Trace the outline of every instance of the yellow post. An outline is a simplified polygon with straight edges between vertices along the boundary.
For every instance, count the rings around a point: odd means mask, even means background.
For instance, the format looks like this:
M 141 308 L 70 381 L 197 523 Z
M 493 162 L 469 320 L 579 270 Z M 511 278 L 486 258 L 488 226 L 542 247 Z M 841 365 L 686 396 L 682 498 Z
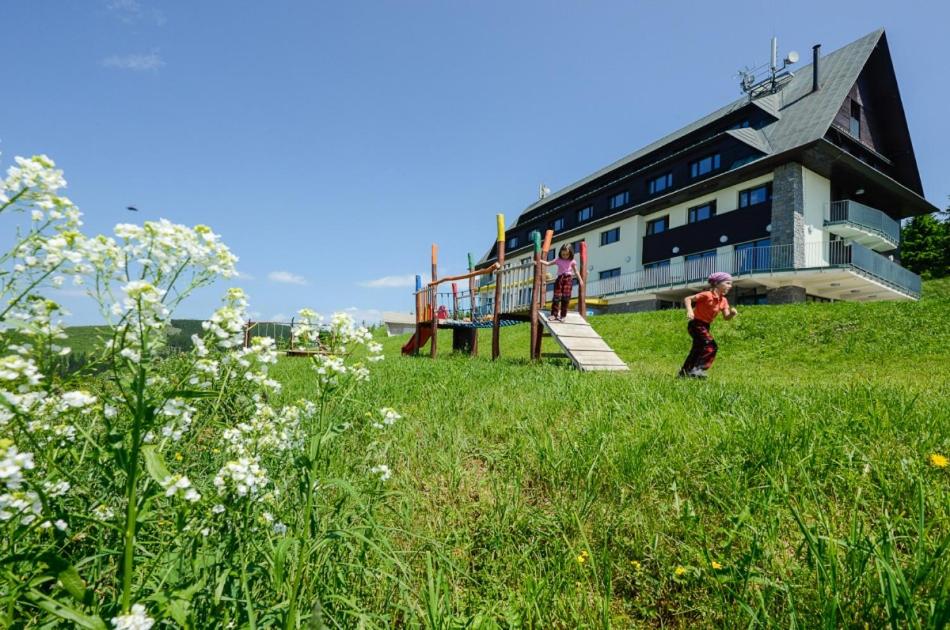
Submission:
M 492 360 L 496 359 L 500 354 L 500 305 L 502 289 L 502 283 L 503 273 L 500 267 L 495 274 L 495 288 L 493 322 L 492 337 Z M 505 249 L 505 226 L 504 215 L 500 213 L 496 216 L 498 230 L 496 248 L 496 257 L 497 261 L 500 265 L 504 265 Z

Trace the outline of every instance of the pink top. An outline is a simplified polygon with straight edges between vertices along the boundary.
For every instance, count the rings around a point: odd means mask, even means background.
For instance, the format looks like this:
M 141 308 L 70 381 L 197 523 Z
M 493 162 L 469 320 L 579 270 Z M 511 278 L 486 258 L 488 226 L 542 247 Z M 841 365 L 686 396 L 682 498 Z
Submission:
M 555 260 L 558 271 L 558 275 L 563 275 L 565 274 L 573 276 L 575 268 L 575 262 L 572 257 L 570 260 L 559 257 L 555 259 Z

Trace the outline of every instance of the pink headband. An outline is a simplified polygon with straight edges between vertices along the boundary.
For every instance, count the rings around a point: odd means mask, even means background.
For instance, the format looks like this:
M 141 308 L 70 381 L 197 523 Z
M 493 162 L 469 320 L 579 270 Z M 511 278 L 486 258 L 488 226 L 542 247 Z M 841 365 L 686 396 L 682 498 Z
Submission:
M 709 284 L 714 286 L 720 283 L 733 280 L 732 276 L 728 273 L 724 272 L 715 272 L 708 277 Z

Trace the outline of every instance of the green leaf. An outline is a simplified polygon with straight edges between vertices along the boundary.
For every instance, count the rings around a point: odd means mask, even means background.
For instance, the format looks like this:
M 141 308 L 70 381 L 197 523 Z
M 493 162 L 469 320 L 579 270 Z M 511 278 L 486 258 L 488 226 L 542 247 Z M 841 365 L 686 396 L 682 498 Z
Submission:
M 154 445 L 145 445 L 142 450 L 145 460 L 146 470 L 153 480 L 161 485 L 167 478 L 171 476 L 166 464 Z
M 52 553 L 45 553 L 40 556 L 37 559 L 47 565 L 52 571 L 55 577 L 61 584 L 64 589 L 74 598 L 81 603 L 89 604 L 89 594 L 87 591 L 85 582 L 81 577 L 76 568 L 61 557 Z
M 36 605 L 40 608 L 63 619 L 73 622 L 76 626 L 90 630 L 108 630 L 106 625 L 100 617 L 87 615 L 48 597 L 34 590 L 31 594 L 35 599 Z
M 58 573 L 57 577 L 65 590 L 74 598 L 79 602 L 86 603 L 87 592 L 85 583 L 74 566 L 70 565 Z
M 182 627 L 189 627 L 188 619 L 190 607 L 190 602 L 180 599 L 171 599 L 165 607 L 166 612 Z

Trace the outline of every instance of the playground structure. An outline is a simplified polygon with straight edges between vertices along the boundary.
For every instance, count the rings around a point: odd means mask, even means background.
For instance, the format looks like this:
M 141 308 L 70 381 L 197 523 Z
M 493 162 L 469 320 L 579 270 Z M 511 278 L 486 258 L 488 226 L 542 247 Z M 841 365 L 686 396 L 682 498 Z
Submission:
M 530 323 L 530 356 L 532 360 L 540 359 L 543 336 L 552 336 L 579 370 L 627 370 L 626 366 L 586 322 L 587 304 L 585 291 L 587 276 L 587 252 L 585 243 L 580 244 L 579 265 L 582 282 L 578 285 L 577 314 L 570 313 L 563 323 L 550 321 L 542 312 L 547 298 L 546 267 L 538 263 L 547 259 L 554 231 L 546 230 L 543 240 L 538 232 L 531 233 L 535 253 L 529 262 L 516 265 L 505 265 L 505 230 L 504 215 L 497 214 L 497 264 L 475 270 L 472 254 L 468 255 L 468 274 L 438 278 L 438 247 L 433 243 L 431 255 L 431 281 L 424 287 L 420 276 L 416 276 L 415 307 L 415 332 L 402 349 L 404 355 L 417 355 L 426 344 L 430 343 L 430 357 L 437 357 L 438 335 L 434 334 L 440 328 L 453 330 L 453 350 L 473 355 L 478 354 L 478 328 L 492 328 L 492 360 L 500 357 L 500 328 L 522 323 Z M 494 280 L 476 287 L 476 278 L 492 275 Z M 466 280 L 469 288 L 460 290 L 458 282 Z M 440 291 L 440 286 L 448 284 L 451 291 Z
M 255 321 L 249 320 L 245 323 L 244 332 L 243 347 L 248 349 L 254 337 L 269 337 L 273 339 L 277 350 L 288 356 L 301 357 L 314 355 L 322 352 L 318 342 L 316 346 L 311 345 L 301 346 L 296 337 L 296 318 L 292 318 L 289 322 L 267 321 Z

